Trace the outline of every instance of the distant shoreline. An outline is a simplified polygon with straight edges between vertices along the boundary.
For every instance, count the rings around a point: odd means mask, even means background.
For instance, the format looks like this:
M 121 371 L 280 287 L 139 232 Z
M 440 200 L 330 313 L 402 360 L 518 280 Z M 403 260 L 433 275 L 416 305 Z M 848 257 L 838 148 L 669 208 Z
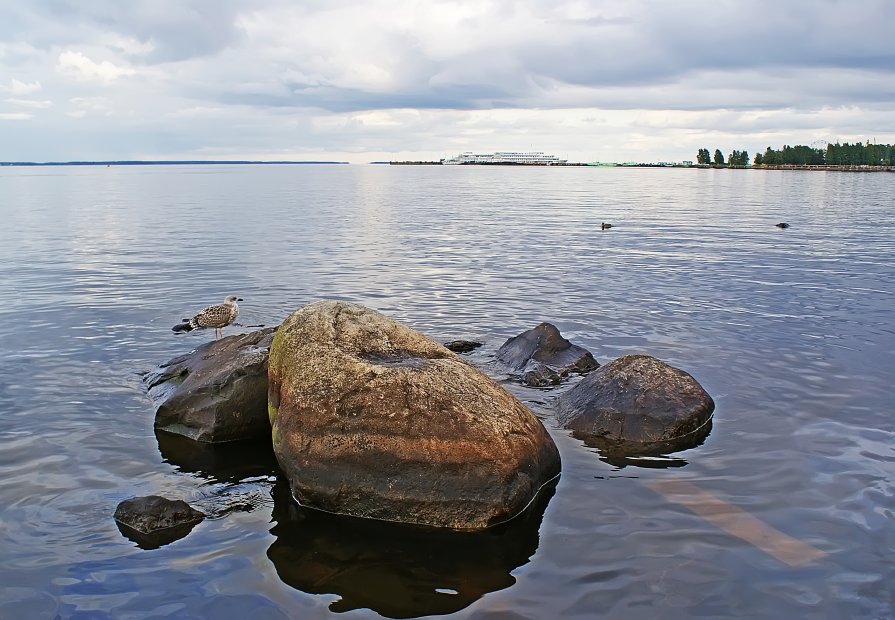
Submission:
M 466 163 L 459 166 L 478 166 L 543 167 L 555 168 L 578 167 L 601 168 L 645 168 L 678 169 L 734 170 L 788 170 L 854 172 L 895 172 L 895 166 L 843 165 L 766 165 L 732 166 L 667 164 L 657 163 L 591 163 L 531 164 L 495 162 L 496 163 Z M 30 162 L 0 162 L 0 167 L 44 167 L 87 166 L 166 166 L 189 165 L 351 165 L 344 161 L 268 161 L 234 160 L 111 160 L 107 161 Z M 369 163 L 399 166 L 438 166 L 445 165 L 440 161 L 376 161 Z
M 771 165 L 725 166 L 698 164 L 689 165 L 679 164 L 642 163 L 599 163 L 527 164 L 511 162 L 495 162 L 493 163 L 463 163 L 456 166 L 500 166 L 523 167 L 546 167 L 553 168 L 576 167 L 607 168 L 647 168 L 680 169 L 733 170 L 792 170 L 815 171 L 857 172 L 895 172 L 895 166 L 845 165 L 799 165 L 791 164 Z M 400 166 L 436 166 L 445 165 L 440 161 L 392 161 L 388 162 L 371 162 Z
M 107 161 L 78 161 L 56 162 L 0 162 L 0 166 L 36 167 L 47 166 L 141 166 L 164 165 L 297 165 L 334 164 L 347 165 L 349 162 L 333 161 L 262 161 L 240 160 L 111 160 Z

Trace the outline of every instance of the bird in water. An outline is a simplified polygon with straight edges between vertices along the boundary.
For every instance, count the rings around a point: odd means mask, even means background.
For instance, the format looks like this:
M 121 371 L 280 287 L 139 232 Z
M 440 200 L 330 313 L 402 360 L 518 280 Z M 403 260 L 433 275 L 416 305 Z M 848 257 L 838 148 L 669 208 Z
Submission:
M 605 222 L 601 223 L 601 230 L 609 229 L 613 227 L 612 226 L 610 223 L 606 223 Z
M 188 332 L 200 328 L 215 328 L 215 339 L 222 337 L 222 329 L 235 321 L 238 315 L 239 310 L 236 302 L 244 300 L 232 295 L 226 298 L 223 304 L 209 306 L 205 308 L 190 319 L 183 319 L 182 323 L 175 325 L 171 330 L 175 332 Z
M 790 226 L 788 223 L 782 222 L 780 223 L 775 224 L 775 226 L 782 229 L 789 228 Z

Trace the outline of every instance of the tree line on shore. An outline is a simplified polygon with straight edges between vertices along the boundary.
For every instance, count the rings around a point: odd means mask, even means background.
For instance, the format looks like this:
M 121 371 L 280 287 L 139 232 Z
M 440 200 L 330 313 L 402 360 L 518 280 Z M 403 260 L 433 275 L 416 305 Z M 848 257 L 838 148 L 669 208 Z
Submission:
M 785 145 L 780 149 L 774 149 L 768 146 L 765 152 L 755 154 L 753 165 L 829 165 L 856 166 L 895 166 L 895 145 L 868 143 L 827 144 L 826 148 L 818 148 L 802 145 L 791 146 Z M 717 148 L 712 155 L 707 148 L 699 148 L 697 155 L 697 164 L 721 167 L 744 167 L 749 165 L 748 151 L 733 150 L 729 155 L 726 162 L 723 153 Z

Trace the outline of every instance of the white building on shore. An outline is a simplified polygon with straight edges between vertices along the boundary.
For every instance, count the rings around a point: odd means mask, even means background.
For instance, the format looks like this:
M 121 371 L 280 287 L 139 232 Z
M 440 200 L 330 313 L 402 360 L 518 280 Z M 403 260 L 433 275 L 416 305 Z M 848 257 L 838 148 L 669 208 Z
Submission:
M 484 154 L 479 154 L 467 152 L 442 160 L 445 165 L 483 164 L 481 165 L 498 164 L 537 165 L 565 165 L 567 160 L 539 152 L 499 152 Z

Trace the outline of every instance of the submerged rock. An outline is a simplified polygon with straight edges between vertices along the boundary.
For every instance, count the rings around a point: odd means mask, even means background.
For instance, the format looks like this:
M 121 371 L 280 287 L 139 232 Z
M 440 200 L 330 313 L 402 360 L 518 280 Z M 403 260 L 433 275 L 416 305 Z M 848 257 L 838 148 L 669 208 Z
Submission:
M 186 536 L 196 524 L 200 523 L 205 517 L 204 513 L 194 509 L 182 500 L 173 500 L 158 496 L 152 495 L 124 500 L 117 506 L 114 517 L 123 535 L 147 549 L 156 548 Z
M 444 343 L 444 346 L 450 350 L 457 353 L 468 353 L 482 346 L 483 343 L 474 341 L 462 340 L 454 340 Z
M 506 341 L 497 351 L 497 358 L 512 369 L 521 372 L 522 384 L 538 387 L 557 384 L 570 373 L 587 373 L 599 367 L 598 363 L 590 352 L 562 337 L 561 333 L 554 325 L 545 322 Z
M 540 421 L 523 405 L 490 378 L 441 345 L 371 309 L 345 302 L 325 301 L 311 304 L 292 314 L 279 329 L 271 347 L 269 402 L 275 455 L 288 478 L 295 498 L 303 505 L 354 516 L 461 529 L 483 528 L 511 519 L 524 509 L 543 485 L 560 473 L 559 453 Z
M 267 414 L 267 375 L 268 353 L 276 326 L 249 333 L 225 337 L 202 345 L 192 352 L 172 359 L 143 379 L 156 408 L 155 428 L 205 442 L 227 442 L 270 434 L 270 426 Z
M 713 400 L 692 376 L 653 357 L 644 355 L 628 355 L 609 362 L 583 379 L 580 383 L 557 399 L 557 421 L 565 428 L 573 431 L 573 435 L 598 446 L 602 444 L 617 451 L 632 451 L 646 454 L 650 448 L 641 444 L 655 444 L 656 449 L 663 450 L 676 446 L 678 450 L 689 446 L 679 440 L 689 437 L 695 446 L 703 439 L 714 408 Z

